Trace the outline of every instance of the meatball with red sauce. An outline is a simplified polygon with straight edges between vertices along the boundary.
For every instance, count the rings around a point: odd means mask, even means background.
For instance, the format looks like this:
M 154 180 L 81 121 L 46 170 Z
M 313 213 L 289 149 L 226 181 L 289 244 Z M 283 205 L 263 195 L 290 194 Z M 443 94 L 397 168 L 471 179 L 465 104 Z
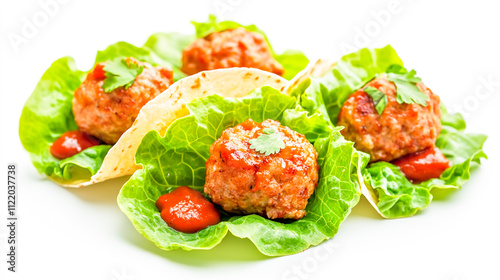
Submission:
M 210 197 L 214 203 L 221 205 L 224 210 L 232 213 L 243 214 L 258 214 L 272 219 L 283 218 L 298 219 L 306 215 L 305 209 L 309 198 L 313 193 L 318 181 L 318 173 L 319 167 L 317 161 L 318 154 L 311 143 L 302 135 L 286 127 L 280 125 L 279 121 L 267 120 L 259 124 L 250 119 L 234 127 L 226 129 L 221 136 L 210 148 L 210 157 L 206 163 L 207 173 L 204 190 Z M 262 135 L 265 128 L 271 128 L 283 139 L 284 147 L 274 154 L 266 155 L 251 148 L 249 141 Z
M 87 74 L 86 78 L 75 92 L 73 100 L 73 111 L 76 123 L 81 131 L 98 138 L 108 144 L 113 144 L 117 142 L 120 137 L 134 122 L 141 108 L 149 101 L 169 87 L 173 82 L 173 72 L 169 69 L 165 67 L 154 67 L 147 63 L 141 62 L 133 58 L 126 58 L 127 63 L 133 63 L 144 67 L 142 73 L 137 76 L 132 85 L 128 88 L 121 87 L 109 92 L 104 92 L 102 86 L 106 77 L 103 69 L 106 63 L 100 63 L 95 66 L 94 70 Z
M 375 79 L 366 84 L 379 90 L 387 96 L 387 105 L 380 116 L 377 111 L 371 97 L 361 89 L 350 96 L 344 104 L 338 117 L 338 125 L 345 127 L 341 132 L 346 139 L 354 142 L 356 148 L 371 155 L 371 162 L 382 161 L 391 161 L 402 156 L 433 147 L 441 129 L 440 98 L 422 83 L 418 83 L 417 87 L 428 96 L 427 106 L 422 106 L 418 104 L 399 104 L 396 99 L 397 94 L 395 83 L 388 81 L 386 75 Z
M 265 38 L 261 34 L 249 31 L 244 28 L 240 27 L 239 28 L 227 30 L 219 32 L 214 32 L 203 38 L 197 39 L 183 51 L 182 59 L 183 65 L 181 70 L 186 74 L 191 75 L 206 70 L 235 67 L 246 67 L 255 68 L 274 73 L 278 75 L 283 75 L 284 71 L 283 67 L 274 59 Z

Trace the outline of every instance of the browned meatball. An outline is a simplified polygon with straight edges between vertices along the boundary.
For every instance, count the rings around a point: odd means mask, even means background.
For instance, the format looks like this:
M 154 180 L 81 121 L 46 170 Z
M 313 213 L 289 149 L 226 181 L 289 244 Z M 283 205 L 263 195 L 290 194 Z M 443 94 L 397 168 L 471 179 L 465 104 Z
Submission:
M 305 207 L 317 184 L 318 176 L 317 152 L 304 136 L 286 127 L 280 126 L 279 121 L 267 120 L 259 124 L 251 120 L 247 120 L 239 125 L 225 130 L 220 137 L 210 148 L 210 156 L 206 164 L 207 173 L 204 191 L 209 195 L 213 202 L 222 206 L 225 211 L 241 214 L 260 214 L 272 219 L 281 218 L 298 219 L 306 215 Z M 282 137 L 285 147 L 277 153 L 266 156 L 250 148 L 249 140 L 259 137 L 263 132 L 263 128 L 274 128 Z
M 426 107 L 416 104 L 399 104 L 396 99 L 396 87 L 393 82 L 388 81 L 386 75 L 373 80 L 366 85 L 373 87 L 386 94 L 388 102 L 381 116 L 377 112 L 372 98 L 361 89 L 350 96 L 343 106 L 338 117 L 338 125 L 345 127 L 341 132 L 348 140 L 355 142 L 356 148 L 371 155 L 371 162 L 380 161 L 390 161 L 399 157 L 425 149 L 434 145 L 441 128 L 440 118 L 441 114 L 439 106 L 441 99 L 422 83 L 417 84 L 420 90 L 429 96 Z
M 183 62 L 182 71 L 187 74 L 190 75 L 206 70 L 235 67 L 246 67 L 255 68 L 281 75 L 285 72 L 283 68 L 273 57 L 265 39 L 261 34 L 249 31 L 241 27 L 235 29 L 218 32 L 214 32 L 207 36 L 196 40 L 183 51 L 182 62 Z
M 86 78 L 80 86 L 75 92 L 73 100 L 73 111 L 76 122 L 80 130 L 96 137 L 108 144 L 112 144 L 116 143 L 122 134 L 132 125 L 140 110 L 147 102 L 155 97 L 169 87 L 173 82 L 173 72 L 169 69 L 165 67 L 153 67 L 147 63 L 140 62 L 133 58 L 127 58 L 127 63 L 134 63 L 144 66 L 143 72 L 137 76 L 132 86 L 127 89 L 121 87 L 108 93 L 101 88 L 104 82 L 105 77 L 103 68 L 106 63 L 100 63 L 95 66 L 94 70 L 88 73 Z

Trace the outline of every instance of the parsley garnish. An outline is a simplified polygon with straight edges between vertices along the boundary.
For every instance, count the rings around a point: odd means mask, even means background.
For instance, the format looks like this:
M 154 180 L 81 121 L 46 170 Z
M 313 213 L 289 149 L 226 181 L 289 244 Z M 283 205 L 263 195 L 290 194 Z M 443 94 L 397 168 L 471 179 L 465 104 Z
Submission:
M 276 130 L 272 128 L 263 128 L 263 134 L 254 139 L 249 140 L 250 145 L 251 144 L 250 148 L 267 156 L 277 153 L 286 146 L 280 134 L 276 132 Z
M 376 109 L 379 115 L 381 115 L 385 108 L 387 104 L 387 96 L 381 91 L 373 87 L 369 86 L 368 86 L 363 89 L 364 93 L 365 92 L 372 98 Z
M 127 60 L 124 58 L 119 61 L 112 61 L 105 64 L 104 68 L 106 78 L 102 86 L 103 90 L 108 93 L 120 87 L 125 87 L 125 89 L 129 88 L 134 82 L 136 77 L 142 73 L 144 67 L 134 63 L 127 63 Z
M 405 103 L 409 104 L 416 103 L 423 106 L 427 106 L 427 101 L 429 98 L 429 96 L 421 91 L 416 85 L 422 79 L 415 77 L 416 71 L 412 69 L 409 73 L 404 67 L 393 65 L 387 70 L 388 80 L 392 82 L 396 85 L 397 91 L 397 102 L 400 104 Z

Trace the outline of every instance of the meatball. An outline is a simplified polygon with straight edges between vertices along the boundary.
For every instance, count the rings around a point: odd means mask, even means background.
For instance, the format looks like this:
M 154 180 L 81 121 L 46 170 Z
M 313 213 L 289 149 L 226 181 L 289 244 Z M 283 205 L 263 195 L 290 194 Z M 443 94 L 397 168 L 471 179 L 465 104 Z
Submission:
M 102 86 L 106 77 L 103 68 L 106 62 L 97 64 L 92 72 L 87 74 L 86 78 L 75 92 L 73 100 L 73 111 L 76 123 L 81 131 L 98 138 L 108 144 L 112 144 L 116 143 L 122 134 L 132 125 L 140 110 L 147 102 L 155 97 L 169 87 L 173 82 L 173 72 L 169 69 L 165 67 L 152 67 L 150 64 L 141 62 L 133 58 L 127 58 L 127 63 L 134 63 L 144 67 L 142 73 L 137 76 L 133 84 L 127 90 L 123 87 L 118 88 L 109 93 L 103 91 Z
M 423 150 L 434 145 L 441 128 L 440 118 L 441 114 L 439 106 L 441 99 L 422 83 L 417 84 L 418 88 L 429 96 L 426 107 L 418 104 L 399 104 L 396 99 L 396 85 L 388 80 L 386 75 L 374 79 L 365 86 L 371 86 L 383 92 L 387 97 L 387 105 L 380 116 L 377 112 L 372 98 L 361 89 L 357 91 L 349 97 L 341 109 L 338 119 L 338 125 L 345 127 L 341 132 L 347 140 L 354 141 L 356 148 L 371 155 L 371 162 L 380 161 L 389 161 L 411 153 Z
M 286 127 L 280 126 L 279 121 L 266 120 L 260 124 L 248 119 L 239 125 L 225 130 L 220 137 L 210 148 L 210 157 L 206 163 L 207 175 L 204 189 L 214 203 L 221 205 L 225 211 L 241 214 L 259 214 L 272 219 L 283 218 L 298 219 L 306 215 L 305 207 L 317 184 L 318 174 L 317 152 L 304 136 Z M 267 156 L 250 148 L 249 140 L 259 137 L 263 132 L 263 128 L 273 128 L 280 136 L 286 145 L 279 152 Z
M 241 27 L 235 29 L 218 32 L 214 32 L 203 38 L 197 39 L 183 51 L 182 59 L 183 65 L 181 70 L 186 74 L 191 75 L 206 70 L 235 67 L 246 67 L 255 68 L 281 75 L 284 73 L 284 69 L 273 57 L 266 40 L 261 34 L 249 31 Z

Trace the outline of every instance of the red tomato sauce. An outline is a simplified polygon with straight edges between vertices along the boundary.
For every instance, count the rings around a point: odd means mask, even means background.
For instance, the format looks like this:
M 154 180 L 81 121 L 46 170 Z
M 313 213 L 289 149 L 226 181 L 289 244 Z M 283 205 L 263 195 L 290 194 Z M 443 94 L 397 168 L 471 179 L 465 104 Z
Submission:
M 414 182 L 422 182 L 434 178 L 439 178 L 444 171 L 451 166 L 451 164 L 437 147 L 432 147 L 421 151 L 404 156 L 391 162 L 393 164 L 399 167 L 401 171 L 405 174 L 406 178 Z
M 220 215 L 212 203 L 205 198 L 201 193 L 186 186 L 182 186 L 169 193 L 160 196 L 156 202 L 157 207 L 161 213 L 161 217 L 169 226 L 178 231 L 186 233 L 194 233 L 203 229 L 209 226 L 214 225 L 220 222 Z
M 80 131 L 76 130 L 77 131 L 70 131 L 63 134 L 53 143 L 50 149 L 51 154 L 55 157 L 59 159 L 64 159 L 72 156 L 88 148 L 101 144 L 100 140 Z
M 104 63 L 99 63 L 98 65 L 97 63 L 92 73 L 94 78 L 97 80 L 101 80 L 106 78 L 104 69 L 103 69 L 105 65 Z

